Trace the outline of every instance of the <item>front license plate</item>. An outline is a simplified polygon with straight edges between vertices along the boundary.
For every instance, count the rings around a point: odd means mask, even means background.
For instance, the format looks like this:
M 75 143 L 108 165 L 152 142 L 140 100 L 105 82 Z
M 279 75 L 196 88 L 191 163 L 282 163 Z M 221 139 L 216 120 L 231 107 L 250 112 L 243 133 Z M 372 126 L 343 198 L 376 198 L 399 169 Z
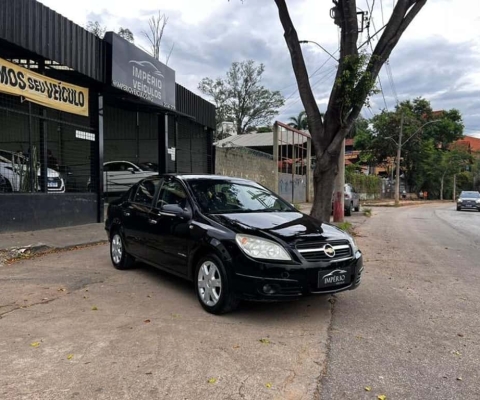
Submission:
M 58 183 L 56 182 L 48 182 L 48 187 L 51 188 L 56 188 L 58 187 Z
M 318 288 L 332 287 L 344 285 L 350 283 L 351 277 L 350 270 L 347 268 L 339 268 L 332 271 L 319 271 L 318 278 Z

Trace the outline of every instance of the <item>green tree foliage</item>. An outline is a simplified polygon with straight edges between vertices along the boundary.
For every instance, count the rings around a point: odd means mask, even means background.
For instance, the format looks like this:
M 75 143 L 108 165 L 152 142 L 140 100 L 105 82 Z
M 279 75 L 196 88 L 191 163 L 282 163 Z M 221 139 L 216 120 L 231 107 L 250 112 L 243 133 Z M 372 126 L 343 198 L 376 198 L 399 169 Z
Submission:
M 261 83 L 262 78 L 265 68 L 263 64 L 257 66 L 253 60 L 239 62 L 233 62 L 225 78 L 216 78 L 218 79 L 204 78 L 199 84 L 198 89 L 213 100 L 217 108 L 217 125 L 225 121 L 234 122 L 237 130 L 237 134 L 242 134 L 247 132 L 249 127 L 269 124 L 274 116 L 278 114 L 278 109 L 283 106 L 285 101 L 283 95 L 278 91 L 272 91 L 264 87 Z
M 459 164 L 467 163 L 468 154 L 464 149 L 452 148 L 451 144 L 463 137 L 463 124 L 460 112 L 454 109 L 436 112 L 433 111 L 429 102 L 422 98 L 402 102 L 394 111 L 384 111 L 371 119 L 371 128 L 364 130 L 355 136 L 355 148 L 363 151 L 362 160 L 382 164 L 389 158 L 394 158 L 396 154 L 402 113 L 404 118 L 402 156 L 401 169 L 406 178 L 407 186 L 412 190 L 426 190 L 435 197 L 442 197 L 442 181 L 444 188 L 449 182 L 454 170 L 459 168 Z M 438 120 L 440 121 L 426 126 L 418 133 L 418 129 L 428 122 Z
M 288 125 L 289 125 L 296 129 L 303 130 L 307 130 L 308 128 L 308 123 L 305 111 L 301 111 L 296 117 L 290 117 L 289 119 L 290 121 Z

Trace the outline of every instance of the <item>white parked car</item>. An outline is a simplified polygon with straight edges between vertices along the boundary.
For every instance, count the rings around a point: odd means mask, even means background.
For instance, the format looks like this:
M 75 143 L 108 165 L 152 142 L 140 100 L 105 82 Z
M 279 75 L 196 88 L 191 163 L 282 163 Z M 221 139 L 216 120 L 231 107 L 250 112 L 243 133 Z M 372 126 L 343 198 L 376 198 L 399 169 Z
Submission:
M 344 211 L 346 216 L 350 216 L 352 211 L 359 211 L 360 207 L 360 200 L 359 195 L 350 183 L 346 183 L 344 187 L 344 203 L 345 211 Z
M 128 161 L 112 161 L 104 163 L 104 171 L 103 175 L 104 183 L 104 193 L 115 193 L 124 192 L 139 181 L 147 177 L 158 174 L 155 170 L 156 164 L 150 163 L 142 163 L 138 165 Z M 87 186 L 90 190 L 90 179 Z
M 28 168 L 27 169 L 28 160 L 26 157 L 4 150 L 0 150 L 0 177 L 0 192 L 21 192 L 22 179 L 29 179 Z M 47 172 L 47 180 L 48 192 L 53 193 L 65 193 L 65 185 L 63 180 L 58 172 L 48 167 Z M 39 181 L 41 176 L 41 169 L 37 164 L 37 174 L 38 178 L 37 185 L 37 191 L 41 190 Z

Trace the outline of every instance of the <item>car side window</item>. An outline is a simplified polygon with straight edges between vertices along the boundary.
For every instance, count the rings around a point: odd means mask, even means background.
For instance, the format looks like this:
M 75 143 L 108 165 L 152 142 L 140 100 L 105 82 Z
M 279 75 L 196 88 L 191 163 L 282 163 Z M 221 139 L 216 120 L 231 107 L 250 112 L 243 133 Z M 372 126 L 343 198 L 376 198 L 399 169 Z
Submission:
M 124 168 L 122 169 L 123 164 L 118 162 L 116 163 L 111 163 L 104 167 L 106 172 L 116 172 L 121 171 L 126 169 Z
M 141 182 L 138 186 L 137 190 L 132 202 L 145 205 L 152 205 L 156 190 L 160 181 L 158 181 L 148 179 Z
M 182 208 L 186 208 L 188 204 L 187 198 L 187 194 L 181 184 L 177 181 L 171 181 L 169 182 L 165 182 L 162 187 L 159 196 L 157 203 L 157 208 L 162 209 L 165 205 L 170 204 L 178 205 Z

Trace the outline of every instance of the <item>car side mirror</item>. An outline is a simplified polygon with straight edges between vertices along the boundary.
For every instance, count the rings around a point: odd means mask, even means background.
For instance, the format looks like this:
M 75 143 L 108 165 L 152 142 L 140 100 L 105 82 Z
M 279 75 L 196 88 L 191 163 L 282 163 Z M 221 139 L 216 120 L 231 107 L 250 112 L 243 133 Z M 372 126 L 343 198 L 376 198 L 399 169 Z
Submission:
M 133 174 L 135 174 L 135 171 L 133 167 L 129 167 L 128 169 L 127 167 L 127 171 L 129 171 Z
M 179 206 L 180 205 L 173 204 L 167 204 L 162 208 L 161 212 L 162 214 L 167 216 L 176 217 L 187 220 L 191 219 L 192 215 L 191 211 L 188 209 L 184 209 Z

